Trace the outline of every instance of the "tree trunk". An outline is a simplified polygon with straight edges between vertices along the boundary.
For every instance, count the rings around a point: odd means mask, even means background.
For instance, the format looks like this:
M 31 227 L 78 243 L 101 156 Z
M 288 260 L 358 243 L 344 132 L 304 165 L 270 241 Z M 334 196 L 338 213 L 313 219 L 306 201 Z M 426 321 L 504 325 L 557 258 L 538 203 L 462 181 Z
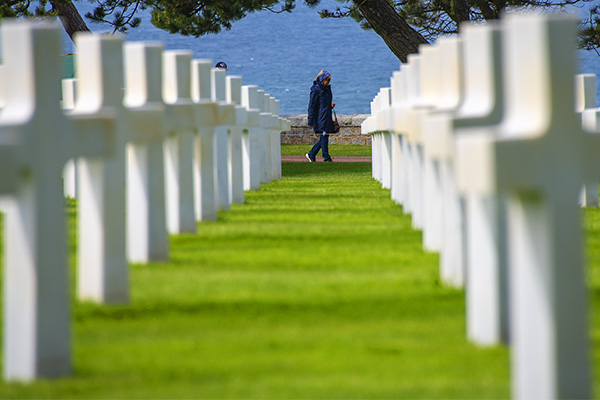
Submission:
M 417 53 L 419 44 L 428 44 L 427 40 L 407 23 L 394 9 L 387 0 L 360 0 L 362 1 L 354 1 L 361 14 L 373 29 L 384 41 L 393 53 L 399 58 L 401 62 L 406 63 L 408 54 Z
M 58 11 L 59 17 L 65 30 L 73 41 L 75 32 L 91 32 L 75 6 L 71 0 L 49 0 L 53 8 Z
M 467 2 L 467 0 L 454 0 L 454 9 L 456 17 L 456 23 L 460 30 L 460 23 L 462 22 L 469 21 L 470 19 L 469 10 L 469 6 Z

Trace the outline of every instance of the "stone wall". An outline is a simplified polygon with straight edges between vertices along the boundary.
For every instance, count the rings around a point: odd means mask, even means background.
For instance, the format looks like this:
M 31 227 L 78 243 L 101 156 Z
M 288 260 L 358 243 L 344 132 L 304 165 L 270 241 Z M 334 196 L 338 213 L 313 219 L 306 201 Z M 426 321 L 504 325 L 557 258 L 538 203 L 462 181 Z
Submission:
M 336 115 L 340 126 L 340 131 L 336 134 L 330 134 L 329 143 L 371 145 L 371 139 L 369 135 L 361 135 L 361 123 L 370 115 L 366 114 L 356 114 L 352 115 Z M 281 117 L 288 119 L 291 123 L 291 131 L 287 132 L 281 132 L 281 144 L 314 144 L 319 136 L 313 132 L 312 128 L 309 128 L 307 122 L 307 114 L 296 114 L 294 115 L 281 115 Z

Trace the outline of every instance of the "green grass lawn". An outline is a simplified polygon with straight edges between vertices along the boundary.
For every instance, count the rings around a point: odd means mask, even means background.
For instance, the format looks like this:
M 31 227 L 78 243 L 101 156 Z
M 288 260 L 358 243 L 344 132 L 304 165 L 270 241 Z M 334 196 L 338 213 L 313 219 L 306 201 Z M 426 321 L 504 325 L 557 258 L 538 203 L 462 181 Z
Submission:
M 329 151 L 332 157 L 339 156 L 358 156 L 371 157 L 371 145 L 353 145 L 333 144 L 329 144 Z M 281 150 L 282 156 L 303 156 L 311 150 L 313 144 L 281 144 Z
M 591 338 L 593 369 L 592 369 L 594 385 L 594 398 L 600 399 L 600 299 L 600 208 L 586 208 L 583 213 L 583 218 L 586 236 L 586 243 L 585 241 L 587 263 L 587 282 L 590 289 L 589 297 L 591 306 L 590 311 Z
M 410 220 L 371 176 L 370 163 L 283 163 L 283 178 L 246 195 L 246 203 L 219 214 L 219 222 L 198 223 L 198 234 L 171 237 L 171 262 L 131 266 L 132 305 L 105 307 L 73 300 L 73 322 L 74 376 L 26 385 L 0 383 L 0 398 L 101 398 L 136 399 L 140 398 L 339 399 L 405 398 L 482 399 L 510 397 L 509 356 L 507 347 L 479 348 L 465 341 L 463 291 L 443 287 L 438 281 L 438 256 L 422 251 L 420 232 L 412 230 Z M 585 212 L 587 229 L 594 235 L 587 241 L 593 261 L 590 275 L 594 306 L 599 303 L 600 215 L 596 209 Z M 600 335 L 598 317 L 594 317 L 592 331 L 596 350 Z M 598 351 L 594 351 L 595 364 L 599 364 Z

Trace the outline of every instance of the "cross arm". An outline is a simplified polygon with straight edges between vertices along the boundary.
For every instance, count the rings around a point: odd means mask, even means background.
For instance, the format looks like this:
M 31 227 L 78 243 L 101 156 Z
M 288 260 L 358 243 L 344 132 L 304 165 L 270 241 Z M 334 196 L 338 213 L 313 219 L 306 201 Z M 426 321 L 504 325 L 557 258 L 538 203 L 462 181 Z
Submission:
M 164 137 L 164 115 L 165 109 L 163 103 L 150 103 L 137 107 L 129 108 L 127 114 L 127 130 L 128 138 L 134 142 L 153 142 L 162 141 Z
M 283 131 L 289 131 L 291 128 L 291 122 L 287 119 L 280 117 L 279 116 L 280 129 Z
M 236 121 L 236 112 L 234 104 L 218 103 L 218 111 L 219 125 L 235 125 Z
M 278 127 L 278 123 L 276 126 L 274 119 L 272 118 L 273 116 L 271 113 L 261 112 L 259 116 L 260 126 L 263 128 L 270 129 Z
M 203 101 L 199 103 L 195 103 L 196 126 L 201 127 L 212 127 L 222 125 L 234 125 L 236 122 L 236 112 L 234 106 L 230 104 L 219 103 L 212 101 Z
M 201 127 L 212 127 L 217 126 L 222 124 L 220 116 L 220 106 L 216 102 L 210 101 L 204 101 L 195 104 L 196 126 Z
M 594 138 L 590 134 L 581 147 L 567 140 L 558 146 L 543 140 L 544 136 L 523 138 L 516 140 L 498 137 L 499 128 L 486 127 L 479 129 L 459 130 L 456 141 L 456 155 L 457 183 L 459 190 L 464 193 L 473 192 L 483 194 L 493 194 L 507 189 L 519 191 L 545 190 L 550 191 L 558 185 L 581 185 L 580 179 L 573 175 L 573 179 L 565 175 L 565 171 L 550 160 L 557 158 L 572 160 L 572 170 L 590 170 L 584 166 L 587 160 L 591 160 L 600 166 L 600 161 L 595 161 L 600 147 L 600 137 Z
M 583 171 L 586 176 L 584 181 L 592 180 L 596 180 L 600 171 L 600 157 L 598 156 L 600 153 L 600 132 L 584 132 L 583 137 L 582 156 L 582 160 L 584 160 L 584 166 Z
M 105 109 L 100 112 L 89 114 L 72 112 L 67 115 L 74 125 L 74 129 L 68 133 L 69 137 L 66 142 L 70 145 L 69 153 L 67 156 L 68 159 L 78 156 L 107 156 L 114 153 L 116 146 L 116 129 L 115 114 L 108 109 Z
M 16 190 L 18 179 L 18 173 L 16 145 L 14 144 L 2 144 L 0 147 L 0 194 L 6 194 L 14 192 Z
M 198 106 L 191 101 L 180 101 L 168 104 L 165 105 L 165 120 L 166 130 L 168 131 L 184 129 L 193 129 L 195 126 L 196 118 L 195 113 Z
M 236 125 L 243 126 L 247 125 L 248 119 L 248 113 L 245 107 L 239 106 L 235 106 L 235 114 Z
M 497 192 L 497 186 L 496 161 L 494 143 L 494 139 L 489 129 L 472 129 L 458 134 L 455 143 L 455 154 L 456 182 L 458 190 L 463 193 L 493 194 Z
M 392 129 L 395 133 L 400 134 L 406 134 L 407 130 L 407 115 L 409 111 L 406 107 L 399 106 L 392 108 Z
M 260 111 L 257 109 L 248 109 L 247 112 L 247 126 L 250 127 L 258 127 L 259 125 L 259 119 Z

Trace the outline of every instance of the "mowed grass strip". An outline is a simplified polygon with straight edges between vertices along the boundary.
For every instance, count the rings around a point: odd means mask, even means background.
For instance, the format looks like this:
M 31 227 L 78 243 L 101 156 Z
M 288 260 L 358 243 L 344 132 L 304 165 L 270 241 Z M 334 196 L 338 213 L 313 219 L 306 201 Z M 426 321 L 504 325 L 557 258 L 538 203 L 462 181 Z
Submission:
M 43 380 L 28 385 L 0 383 L 0 398 L 184 398 L 305 399 L 342 398 L 506 398 L 510 396 L 508 351 L 505 347 L 479 348 L 465 341 L 464 292 L 439 285 L 437 255 L 422 251 L 420 232 L 411 229 L 411 221 L 371 177 L 370 163 L 283 163 L 283 178 L 246 195 L 246 203 L 219 214 L 219 222 L 198 223 L 198 235 L 180 235 L 171 237 L 171 262 L 131 266 L 132 304 L 127 306 L 104 306 L 73 301 L 74 376 L 56 380 Z
M 329 143 L 329 152 L 332 157 L 341 156 L 364 157 L 372 157 L 371 145 L 361 145 L 353 144 L 345 145 L 345 144 Z M 314 143 L 309 144 L 281 144 L 281 150 L 282 156 L 303 156 L 310 151 Z

